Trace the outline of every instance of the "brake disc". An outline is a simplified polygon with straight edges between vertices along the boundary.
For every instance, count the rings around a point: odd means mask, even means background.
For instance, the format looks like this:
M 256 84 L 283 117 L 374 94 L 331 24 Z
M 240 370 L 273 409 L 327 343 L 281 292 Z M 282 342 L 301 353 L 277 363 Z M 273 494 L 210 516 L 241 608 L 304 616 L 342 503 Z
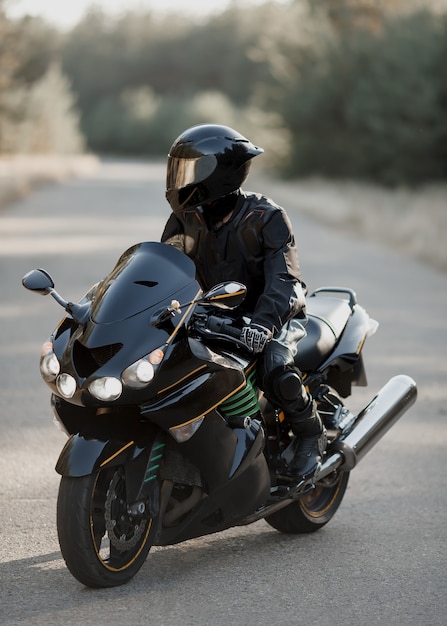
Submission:
M 110 483 L 106 496 L 104 517 L 108 537 L 112 546 L 121 552 L 127 551 L 134 547 L 140 540 L 146 528 L 147 521 L 139 516 L 129 515 L 127 511 L 127 504 L 120 494 L 119 486 L 123 479 L 118 470 L 114 475 Z

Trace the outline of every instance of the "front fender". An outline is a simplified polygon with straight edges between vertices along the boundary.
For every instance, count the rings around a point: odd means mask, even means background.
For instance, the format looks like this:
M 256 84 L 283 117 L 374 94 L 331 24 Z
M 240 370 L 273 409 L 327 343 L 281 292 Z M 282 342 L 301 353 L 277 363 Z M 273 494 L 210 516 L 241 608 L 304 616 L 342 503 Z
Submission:
M 128 502 L 133 502 L 150 499 L 151 501 L 150 508 L 153 514 L 158 514 L 158 479 L 160 465 L 165 445 L 165 434 L 160 431 L 149 444 L 141 447 L 133 441 L 125 442 L 114 440 L 104 441 L 92 438 L 88 439 L 79 434 L 70 437 L 63 449 L 56 465 L 56 471 L 63 476 L 78 477 L 89 475 L 101 469 L 122 465 L 125 467 L 126 495 Z
M 107 466 L 123 464 L 139 456 L 142 450 L 134 441 L 125 442 L 114 440 L 107 440 L 105 441 L 92 438 L 86 438 L 79 434 L 70 436 L 60 455 L 55 468 L 58 473 L 63 476 L 79 477 L 91 474 L 98 469 Z

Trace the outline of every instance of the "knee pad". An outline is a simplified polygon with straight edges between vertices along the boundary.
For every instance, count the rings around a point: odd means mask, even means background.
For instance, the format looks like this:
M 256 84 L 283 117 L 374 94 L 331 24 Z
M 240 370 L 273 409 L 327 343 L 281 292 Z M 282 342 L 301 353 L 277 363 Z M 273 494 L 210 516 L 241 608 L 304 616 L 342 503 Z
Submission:
M 285 370 L 283 369 L 271 373 L 264 381 L 264 391 L 265 395 L 270 402 L 280 408 L 289 413 L 294 413 L 302 410 L 309 404 L 309 397 L 300 376 L 296 370 L 290 369 Z
M 307 402 L 307 392 L 303 386 L 301 378 L 296 371 L 289 370 L 291 371 L 286 371 L 278 376 L 274 382 L 275 394 L 282 405 L 298 402 L 302 398 L 304 407 Z

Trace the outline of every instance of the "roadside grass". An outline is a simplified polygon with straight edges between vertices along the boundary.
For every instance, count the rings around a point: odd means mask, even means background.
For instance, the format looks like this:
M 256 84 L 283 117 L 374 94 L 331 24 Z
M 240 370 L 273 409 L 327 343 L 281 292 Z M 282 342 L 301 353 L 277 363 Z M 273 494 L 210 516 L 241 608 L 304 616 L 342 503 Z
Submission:
M 414 259 L 419 260 L 447 273 L 447 183 L 432 183 L 416 188 L 402 187 L 391 189 L 368 183 L 361 183 L 350 181 L 339 181 L 316 178 L 287 182 L 253 176 L 251 187 L 261 191 L 263 185 L 277 202 L 286 208 L 292 207 L 317 220 L 341 230 L 384 244 Z
M 0 155 L 0 210 L 12 202 L 26 196 L 34 189 L 44 184 L 58 182 L 71 177 L 80 177 L 92 171 L 98 165 L 98 159 L 93 155 L 78 155 L 68 156 L 48 155 L 36 156 L 20 155 L 12 156 Z

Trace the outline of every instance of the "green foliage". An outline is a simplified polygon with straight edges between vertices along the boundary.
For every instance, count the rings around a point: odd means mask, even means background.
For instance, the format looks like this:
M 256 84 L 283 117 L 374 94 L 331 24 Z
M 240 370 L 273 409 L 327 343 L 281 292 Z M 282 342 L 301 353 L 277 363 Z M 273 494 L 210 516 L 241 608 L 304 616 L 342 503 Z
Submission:
M 79 129 L 79 118 L 75 106 L 75 99 L 68 80 L 62 73 L 58 64 L 53 63 L 53 59 L 56 54 L 57 42 L 55 31 L 39 20 L 28 18 L 15 22 L 8 19 L 4 10 L 4 1 L 0 1 L 0 153 L 55 153 L 59 154 L 79 152 L 83 150 L 84 141 Z
M 435 0 L 394 0 L 372 3 L 367 0 L 294 0 L 256 4 L 232 3 L 229 9 L 200 22 L 178 16 L 160 17 L 150 12 L 135 11 L 113 18 L 94 7 L 69 33 L 59 33 L 35 18 L 12 23 L 3 12 L 4 0 L 0 0 L 0 150 L 72 149 L 80 145 L 75 99 L 80 112 L 80 123 L 89 148 L 100 153 L 151 155 L 165 155 L 174 138 L 192 123 L 217 122 L 232 125 L 267 150 L 262 161 L 292 177 L 312 174 L 373 179 L 387 184 L 412 183 L 447 176 L 447 15 L 428 11 Z M 55 60 L 62 62 L 58 77 L 48 71 Z M 414 13 L 422 5 L 426 10 Z
M 79 132 L 79 119 L 74 107 L 74 101 L 68 81 L 62 74 L 58 65 L 51 65 L 44 76 L 30 85 L 20 85 L 9 90 L 3 100 L 4 112 L 2 140 L 0 150 L 5 153 L 40 153 L 71 154 L 83 152 L 83 139 Z
M 137 87 L 148 86 L 157 94 L 181 98 L 200 91 L 221 91 L 237 104 L 244 104 L 251 96 L 255 85 L 266 79 L 265 66 L 252 58 L 252 52 L 264 35 L 263 14 L 235 8 L 203 23 L 175 20 L 172 16 L 163 18 L 148 13 L 130 12 L 118 18 L 112 18 L 97 10 L 92 10 L 68 35 L 62 50 L 63 68 L 70 75 L 83 110 L 97 105 L 103 97 Z
M 85 121 L 85 127 L 92 149 L 102 153 L 153 155 L 165 155 L 176 137 L 188 127 L 196 124 L 217 122 L 235 127 L 248 136 L 256 136 L 258 142 L 269 146 L 270 158 L 276 158 L 284 151 L 285 135 L 278 117 L 253 107 L 238 107 L 227 97 L 220 92 L 200 92 L 189 98 L 176 98 L 172 96 L 157 96 L 150 88 L 143 87 L 126 91 L 117 99 L 111 97 L 102 99 Z
M 281 159 L 287 144 L 287 132 L 273 106 L 264 107 L 266 91 L 271 93 L 279 83 L 275 61 L 281 55 L 272 53 L 278 39 L 282 42 L 290 16 L 285 5 L 269 2 L 259 7 L 247 9 L 235 7 L 203 23 L 157 17 L 149 13 L 132 13 L 113 19 L 95 8 L 68 35 L 62 48 L 63 66 L 77 92 L 82 115 L 82 126 L 92 150 L 105 153 L 146 154 L 165 154 L 175 137 L 189 125 L 210 121 L 225 123 L 234 126 L 268 148 L 264 161 Z
M 447 176 L 447 163 L 442 138 L 446 136 L 445 60 L 447 20 L 423 12 L 403 18 L 390 20 L 379 34 L 355 31 L 339 40 L 328 44 L 308 62 L 301 65 L 298 80 L 294 81 L 284 100 L 284 120 L 294 137 L 290 166 L 287 173 L 291 175 L 315 173 L 336 176 L 374 179 L 386 184 L 415 183 L 431 178 L 441 178 Z
M 55 28 L 50 26 L 41 19 L 37 18 L 25 17 L 15 25 L 15 36 L 17 48 L 15 54 L 18 62 L 14 78 L 15 82 L 30 84 L 41 78 L 46 73 L 49 66 L 53 63 L 58 61 L 61 42 L 61 35 Z

